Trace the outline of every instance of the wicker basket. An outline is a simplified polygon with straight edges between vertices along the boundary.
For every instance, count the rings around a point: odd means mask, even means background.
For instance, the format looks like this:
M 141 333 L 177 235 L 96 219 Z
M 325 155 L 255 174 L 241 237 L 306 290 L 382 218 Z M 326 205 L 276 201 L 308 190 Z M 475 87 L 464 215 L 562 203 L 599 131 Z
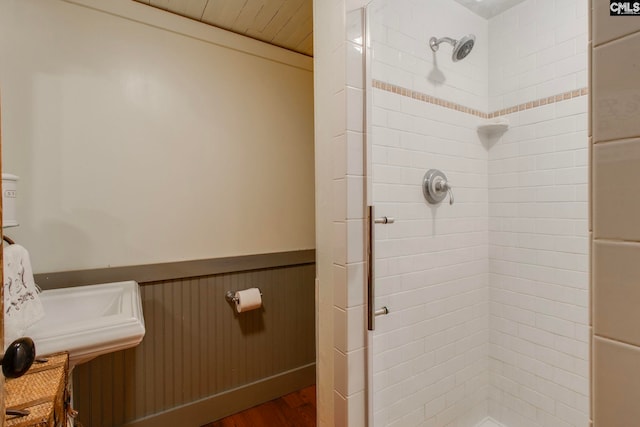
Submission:
M 65 397 L 68 369 L 68 356 L 65 352 L 49 356 L 46 363 L 35 363 L 27 373 L 19 378 L 6 380 L 4 385 L 6 409 L 26 409 L 31 413 L 27 416 L 7 416 L 5 424 L 8 427 L 24 427 L 28 426 L 47 427 L 53 427 L 64 426 L 66 419 Z

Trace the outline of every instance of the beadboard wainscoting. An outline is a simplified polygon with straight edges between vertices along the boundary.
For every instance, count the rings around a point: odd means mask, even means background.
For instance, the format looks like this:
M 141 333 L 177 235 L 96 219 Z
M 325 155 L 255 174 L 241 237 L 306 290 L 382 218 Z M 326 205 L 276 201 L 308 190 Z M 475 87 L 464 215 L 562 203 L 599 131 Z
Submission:
M 147 266 L 126 267 L 128 276 L 140 282 L 146 334 L 139 347 L 102 356 L 76 368 L 73 376 L 74 406 L 79 412 L 78 418 L 83 425 L 96 427 L 181 425 L 197 427 L 236 412 L 315 383 L 315 325 L 314 304 L 315 251 L 292 252 L 158 265 L 151 269 Z M 240 314 L 225 299 L 225 292 L 259 286 L 263 294 L 263 308 Z M 67 273 L 67 278 L 71 286 L 100 281 L 120 280 L 121 271 L 110 269 Z M 37 275 L 45 287 L 59 287 L 66 273 Z M 196 277 L 158 279 L 190 265 L 197 273 Z M 138 280 L 144 277 L 155 277 L 153 281 Z

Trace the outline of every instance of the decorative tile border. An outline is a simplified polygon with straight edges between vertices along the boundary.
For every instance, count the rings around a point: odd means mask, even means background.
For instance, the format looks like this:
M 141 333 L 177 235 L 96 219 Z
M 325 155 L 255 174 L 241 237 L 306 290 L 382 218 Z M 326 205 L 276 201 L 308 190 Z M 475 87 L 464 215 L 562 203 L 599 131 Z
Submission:
M 419 92 L 415 91 L 399 86 L 373 79 L 373 87 L 425 102 L 436 105 L 484 118 L 489 118 L 488 114 L 478 110 L 467 107 Z
M 528 110 L 537 107 L 570 99 L 588 94 L 588 88 L 583 88 L 543 98 L 514 106 L 489 113 L 487 113 L 442 99 L 416 91 L 411 90 L 400 86 L 380 81 L 374 79 L 372 83 L 374 88 L 379 89 L 397 94 L 421 101 L 473 115 L 482 118 L 493 118 L 520 111 Z
M 562 93 L 557 95 L 539 99 L 508 108 L 493 112 L 487 115 L 488 118 L 492 118 L 508 114 L 519 111 L 527 110 L 533 108 L 566 100 L 587 95 L 588 93 L 588 87 Z

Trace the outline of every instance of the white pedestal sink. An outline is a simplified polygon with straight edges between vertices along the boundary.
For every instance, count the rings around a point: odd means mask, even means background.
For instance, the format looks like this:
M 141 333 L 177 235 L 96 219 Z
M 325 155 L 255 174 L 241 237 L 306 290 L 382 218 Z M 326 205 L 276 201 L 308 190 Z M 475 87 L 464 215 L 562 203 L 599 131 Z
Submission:
M 28 329 L 24 335 L 34 339 L 37 355 L 44 355 L 64 351 L 69 353 L 70 372 L 74 366 L 88 361 L 100 355 L 136 346 L 140 343 L 145 333 L 145 329 L 139 287 L 135 281 L 101 284 L 42 291 L 39 295 L 45 311 L 45 317 Z

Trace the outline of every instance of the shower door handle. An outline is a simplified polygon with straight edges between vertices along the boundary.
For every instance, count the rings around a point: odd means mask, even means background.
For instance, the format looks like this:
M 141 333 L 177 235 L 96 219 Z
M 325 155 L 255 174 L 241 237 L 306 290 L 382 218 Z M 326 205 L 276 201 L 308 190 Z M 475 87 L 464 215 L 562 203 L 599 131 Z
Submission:
M 383 216 L 385 217 L 377 218 L 374 221 L 375 224 L 393 224 L 395 221 L 395 219 L 391 217 Z
M 375 328 L 375 317 L 381 315 L 385 315 L 389 313 L 389 309 L 385 306 L 379 309 L 375 309 L 375 256 L 374 252 L 375 238 L 375 224 L 393 224 L 396 219 L 384 216 L 380 218 L 375 218 L 375 211 L 373 206 L 368 206 L 367 221 L 368 226 L 367 237 L 367 324 L 367 328 L 372 332 Z
M 377 316 L 381 315 L 385 315 L 389 314 L 389 309 L 385 306 L 382 307 L 382 308 L 375 310 L 374 315 Z

